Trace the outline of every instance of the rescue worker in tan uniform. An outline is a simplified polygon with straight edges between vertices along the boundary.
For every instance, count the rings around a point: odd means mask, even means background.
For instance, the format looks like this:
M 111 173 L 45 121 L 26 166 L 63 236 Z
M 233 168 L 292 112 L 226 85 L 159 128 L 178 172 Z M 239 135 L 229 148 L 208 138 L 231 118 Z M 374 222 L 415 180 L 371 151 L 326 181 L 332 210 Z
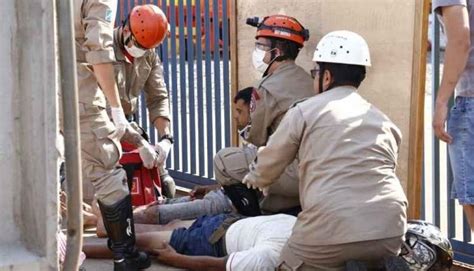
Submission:
M 243 182 L 250 186 L 267 189 L 296 157 L 299 162 L 299 187 L 302 211 L 299 215 L 291 236 L 281 254 L 281 270 L 343 270 L 346 262 L 352 260 L 361 260 L 372 266 L 385 257 L 398 256 L 406 229 L 406 216 L 407 200 L 395 172 L 401 137 L 400 130 L 388 117 L 358 94 L 357 89 L 365 77 L 365 66 L 370 66 L 370 56 L 367 44 L 360 35 L 348 31 L 336 31 L 328 34 L 318 43 L 313 59 L 317 64 L 311 72 L 314 78 L 314 91 L 319 94 L 297 104 L 289 110 L 266 146 L 259 150 L 256 162 L 252 164 Z
M 255 17 L 247 20 L 248 24 L 257 27 L 255 47 L 252 58 L 255 68 L 263 73 L 263 77 L 258 83 L 256 89 L 253 93 L 250 108 L 251 127 L 248 131 L 246 141 L 258 147 L 265 145 L 269 137 L 276 129 L 287 110 L 294 102 L 312 95 L 312 80 L 308 73 L 295 64 L 295 60 L 304 43 L 309 37 L 309 32 L 294 18 L 283 15 L 266 16 L 262 21 Z M 248 166 L 256 158 L 256 148 L 243 148 L 231 147 L 220 150 L 214 158 L 214 168 L 216 180 L 222 185 L 236 206 L 240 198 L 248 198 L 256 191 L 242 189 L 241 181 L 248 171 Z M 300 210 L 299 205 L 298 187 L 297 162 L 287 167 L 284 173 L 280 178 L 270 189 L 269 194 L 260 201 L 260 208 L 265 213 L 274 213 L 283 212 L 295 214 Z
M 113 29 L 116 10 L 116 1 L 110 0 L 74 0 L 74 20 L 79 100 L 82 168 L 83 178 L 85 182 L 89 181 L 93 184 L 109 239 L 109 247 L 114 255 L 114 270 L 135 270 L 144 269 L 150 266 L 150 260 L 147 254 L 136 250 L 131 200 L 124 170 L 120 168 L 118 162 L 121 155 L 120 140 L 126 140 L 138 146 L 141 158 L 145 166 L 149 168 L 156 166 L 158 157 L 153 147 L 143 140 L 137 132 L 131 128 L 125 117 L 120 101 L 112 64 L 115 60 L 113 48 Z M 106 98 L 111 107 L 113 124 L 106 113 Z
M 138 101 L 140 94 L 144 91 L 150 121 L 158 131 L 159 137 L 159 142 L 156 147 L 159 156 L 158 163 L 160 167 L 160 178 L 162 185 L 163 195 L 169 198 L 173 198 L 175 194 L 175 183 L 164 167 L 165 162 L 172 146 L 173 140 L 170 129 L 170 114 L 168 92 L 163 75 L 163 66 L 155 49 L 164 39 L 168 32 L 168 21 L 162 10 L 157 6 L 149 4 L 136 6 L 132 10 L 124 25 L 114 30 L 114 49 L 117 62 L 114 65 L 117 83 L 122 106 L 128 119 L 133 119 L 134 115 L 138 109 Z M 135 46 L 131 40 L 137 41 Z

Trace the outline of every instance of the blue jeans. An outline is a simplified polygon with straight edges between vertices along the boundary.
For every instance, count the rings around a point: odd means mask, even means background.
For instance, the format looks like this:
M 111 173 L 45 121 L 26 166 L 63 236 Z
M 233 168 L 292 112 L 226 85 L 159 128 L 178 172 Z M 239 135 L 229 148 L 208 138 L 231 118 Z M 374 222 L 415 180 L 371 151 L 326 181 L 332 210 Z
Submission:
M 453 183 L 451 193 L 452 198 L 458 198 L 460 205 L 474 205 L 474 97 L 457 97 L 454 105 L 451 109 L 447 125 L 448 133 L 453 137 L 453 141 L 448 147 L 453 175 Z
M 199 217 L 188 229 L 184 228 L 179 228 L 174 230 L 169 243 L 178 253 L 191 256 L 204 256 L 223 257 L 222 248 L 218 246 L 223 246 L 222 240 L 214 244 L 209 243 L 209 239 L 216 229 L 220 227 L 224 221 L 229 217 L 229 214 L 219 214 L 219 215 Z

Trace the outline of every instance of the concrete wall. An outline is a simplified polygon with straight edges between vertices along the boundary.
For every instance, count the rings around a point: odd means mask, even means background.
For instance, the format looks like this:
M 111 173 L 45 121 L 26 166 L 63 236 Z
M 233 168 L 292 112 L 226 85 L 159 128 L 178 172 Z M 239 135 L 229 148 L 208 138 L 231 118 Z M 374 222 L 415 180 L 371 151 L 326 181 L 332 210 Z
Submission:
M 54 0 L 3 0 L 0 12 L 1 23 L 0 32 L 4 42 L 0 43 L 0 81 L 2 85 L 2 98 L 0 102 L 0 169 L 2 176 L 0 180 L 0 219 L 1 223 L 0 240 L 0 270 L 57 270 L 57 252 L 55 235 L 58 227 L 57 205 L 58 185 L 58 152 L 56 147 L 57 123 L 57 84 L 55 51 Z
M 14 1 L 4 1 L 0 10 L 0 18 L 4 21 L 0 25 L 0 36 L 4 38 L 0 45 L 0 78 L 0 83 L 2 87 L 2 99 L 0 99 L 0 172 L 2 172 L 2 178 L 0 178 L 0 216 L 3 221 L 13 221 L 13 200 L 14 196 L 12 192 L 13 185 L 16 180 L 20 179 L 20 174 L 13 169 L 18 164 L 19 160 L 15 155 L 14 140 L 14 119 L 12 116 L 14 101 L 13 93 L 14 83 L 12 64 L 14 60 L 11 54 L 12 48 L 16 45 L 12 37 L 16 31 L 16 23 Z M 0 244 L 8 244 L 15 241 L 19 238 L 19 233 L 14 223 L 0 223 Z
M 285 14 L 297 18 L 304 26 L 310 30 L 310 39 L 298 57 L 297 62 L 309 71 L 313 64 L 311 60 L 316 45 L 323 35 L 333 30 L 350 30 L 361 34 L 367 41 L 371 49 L 372 67 L 368 69 L 367 79 L 361 85 L 360 92 L 363 96 L 387 114 L 398 126 L 402 131 L 404 137 L 400 154 L 398 174 L 406 190 L 408 163 L 407 165 L 410 104 L 410 97 L 412 80 L 413 43 L 415 15 L 415 1 L 409 0 L 264 0 L 255 1 L 237 0 L 238 84 L 238 89 L 253 85 L 259 76 L 252 66 L 251 53 L 254 47 L 255 28 L 245 25 L 245 19 L 249 17 L 276 14 Z

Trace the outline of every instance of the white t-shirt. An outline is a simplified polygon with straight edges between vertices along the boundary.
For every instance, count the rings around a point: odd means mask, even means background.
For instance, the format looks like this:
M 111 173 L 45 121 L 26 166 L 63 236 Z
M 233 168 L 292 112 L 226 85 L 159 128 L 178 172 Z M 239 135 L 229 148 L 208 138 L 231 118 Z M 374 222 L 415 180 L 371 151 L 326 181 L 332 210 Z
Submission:
M 297 217 L 282 214 L 277 215 L 253 217 L 239 220 L 230 226 L 226 233 L 225 239 L 227 252 L 229 256 L 227 260 L 226 267 L 226 271 L 235 271 L 240 270 L 244 271 L 255 270 L 273 270 L 277 267 L 281 250 L 287 241 L 291 233 Z

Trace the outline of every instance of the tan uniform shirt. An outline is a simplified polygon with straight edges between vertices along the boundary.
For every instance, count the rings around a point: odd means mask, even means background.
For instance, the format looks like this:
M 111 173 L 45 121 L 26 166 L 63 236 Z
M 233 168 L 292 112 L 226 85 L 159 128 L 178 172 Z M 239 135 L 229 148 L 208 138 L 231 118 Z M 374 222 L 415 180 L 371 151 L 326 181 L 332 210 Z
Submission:
M 95 64 L 110 63 L 115 61 L 113 46 L 113 39 L 112 35 L 116 11 L 117 1 L 111 0 L 74 0 L 74 19 L 75 37 L 79 98 L 80 103 L 96 105 L 105 108 L 106 104 L 104 95 L 99 87 L 91 66 Z
M 301 204 L 303 210 L 299 215 L 288 244 L 296 255 L 311 262 L 311 246 L 332 245 L 402 236 L 406 228 L 406 213 L 407 201 L 395 171 L 401 136 L 400 130 L 380 111 L 365 100 L 351 87 L 339 87 L 312 97 L 290 109 L 265 148 L 258 153 L 258 163 L 251 165 L 248 177 L 254 180 L 260 185 L 264 186 L 275 180 L 294 159 L 298 157 L 300 182 L 299 187 Z
M 252 124 L 248 134 L 247 141 L 259 147 L 265 145 L 270 135 L 275 131 L 284 115 L 293 103 L 304 98 L 309 97 L 313 95 L 312 86 L 313 82 L 310 75 L 292 61 L 288 61 L 282 63 L 273 73 L 265 77 L 260 81 L 256 92 L 253 93 L 250 108 L 250 117 Z
M 133 114 L 138 110 L 138 100 L 142 90 L 145 94 L 146 104 L 149 111 L 149 116 L 152 123 L 160 116 L 169 120 L 169 101 L 167 88 L 163 76 L 163 71 L 162 64 L 155 50 L 149 50 L 141 57 L 134 59 L 132 63 L 126 58 L 122 50 L 118 45 L 121 44 L 118 29 L 114 30 L 114 48 L 117 61 L 114 65 L 115 73 L 122 106 L 126 115 Z

